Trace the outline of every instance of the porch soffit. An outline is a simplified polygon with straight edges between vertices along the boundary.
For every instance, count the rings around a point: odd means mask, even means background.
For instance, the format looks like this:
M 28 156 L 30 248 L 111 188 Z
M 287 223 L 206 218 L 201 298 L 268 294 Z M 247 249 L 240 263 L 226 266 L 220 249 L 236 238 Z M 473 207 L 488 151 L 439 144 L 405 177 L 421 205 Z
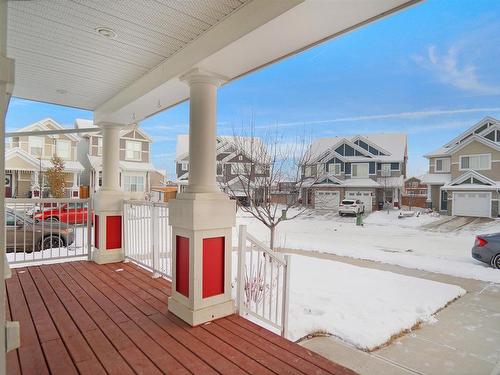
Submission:
M 95 0 L 77 0 L 70 2 L 8 1 L 8 55 L 16 60 L 14 96 L 34 100 L 93 110 L 96 120 L 128 124 L 136 122 L 188 99 L 188 87 L 177 78 L 194 67 L 199 67 L 234 79 L 326 40 L 359 27 L 416 3 L 421 0 L 360 0 L 356 1 L 340 0 L 326 2 L 305 0 L 274 1 L 262 0 L 206 0 L 202 2 L 179 2 L 122 0 L 118 3 Z M 114 39 L 105 38 L 95 31 L 101 27 L 108 27 L 117 33 Z

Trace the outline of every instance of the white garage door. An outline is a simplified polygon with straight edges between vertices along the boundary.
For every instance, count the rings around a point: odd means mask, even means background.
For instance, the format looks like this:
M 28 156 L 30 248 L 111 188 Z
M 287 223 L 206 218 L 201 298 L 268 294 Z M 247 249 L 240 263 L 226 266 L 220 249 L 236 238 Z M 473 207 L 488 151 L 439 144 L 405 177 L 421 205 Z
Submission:
M 317 209 L 338 209 L 339 203 L 339 192 L 335 191 L 328 191 L 316 190 L 315 193 L 314 207 Z
M 490 217 L 491 213 L 491 193 L 487 192 L 453 192 L 453 199 L 452 214 L 456 216 L 488 217 Z
M 373 204 L 373 200 L 372 193 L 369 191 L 350 191 L 346 192 L 346 199 L 352 199 L 359 200 L 364 204 L 365 208 L 365 212 L 371 212 L 372 210 Z

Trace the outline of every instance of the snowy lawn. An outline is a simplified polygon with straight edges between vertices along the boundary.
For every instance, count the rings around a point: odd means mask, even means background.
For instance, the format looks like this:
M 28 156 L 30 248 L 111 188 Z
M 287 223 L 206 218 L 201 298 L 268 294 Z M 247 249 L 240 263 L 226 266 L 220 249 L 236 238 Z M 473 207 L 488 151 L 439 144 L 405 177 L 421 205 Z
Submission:
M 457 286 L 396 274 L 391 272 L 369 269 L 332 261 L 294 255 L 292 260 L 289 317 L 289 331 L 290 339 L 295 340 L 315 332 L 326 332 L 336 336 L 362 349 L 370 350 L 389 342 L 392 336 L 410 329 L 418 323 L 433 320 L 432 314 L 444 307 L 447 303 L 464 294 L 465 290 Z
M 424 215 L 402 219 L 397 218 L 399 211 L 393 210 L 388 215 L 386 211 L 374 212 L 368 216 L 363 227 L 355 226 L 355 217 L 340 217 L 335 214 L 312 211 L 306 216 L 302 216 L 294 220 L 280 223 L 277 230 L 277 246 L 285 248 L 317 251 L 399 265 L 406 267 L 491 282 L 500 283 L 500 271 L 491 268 L 484 264 L 473 259 L 470 253 L 476 234 L 492 232 L 500 232 L 500 221 L 495 221 L 477 229 L 477 233 L 465 230 L 447 233 L 425 230 L 420 227 L 438 219 L 430 215 Z M 265 241 L 270 236 L 267 228 L 248 214 L 238 213 L 237 225 L 246 224 L 249 232 Z M 233 236 L 236 242 L 238 236 Z

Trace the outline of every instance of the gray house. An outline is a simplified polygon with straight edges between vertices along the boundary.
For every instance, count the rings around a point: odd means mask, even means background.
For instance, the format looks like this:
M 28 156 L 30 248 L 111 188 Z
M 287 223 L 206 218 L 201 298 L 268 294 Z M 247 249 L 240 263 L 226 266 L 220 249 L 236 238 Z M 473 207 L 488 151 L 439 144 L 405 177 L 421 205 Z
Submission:
M 406 175 L 407 159 L 407 134 L 387 134 L 381 133 L 342 137 L 324 138 L 316 139 L 311 146 L 311 157 L 307 164 L 303 166 L 303 177 L 304 181 L 301 188 L 302 203 L 318 209 L 338 209 L 340 202 L 344 199 L 358 199 L 364 203 L 365 211 L 369 212 L 377 208 L 381 203 L 388 202 L 397 207 L 400 203 Z
M 253 137 L 217 136 L 217 180 L 221 190 L 238 199 L 240 202 L 245 203 L 251 198 L 255 198 L 259 199 L 259 195 L 265 194 L 261 190 L 263 184 L 261 179 L 265 179 L 269 175 L 268 166 L 265 160 L 265 147 L 259 138 Z M 178 135 L 176 149 L 176 171 L 178 190 L 181 193 L 187 185 L 189 177 L 189 142 L 188 135 Z

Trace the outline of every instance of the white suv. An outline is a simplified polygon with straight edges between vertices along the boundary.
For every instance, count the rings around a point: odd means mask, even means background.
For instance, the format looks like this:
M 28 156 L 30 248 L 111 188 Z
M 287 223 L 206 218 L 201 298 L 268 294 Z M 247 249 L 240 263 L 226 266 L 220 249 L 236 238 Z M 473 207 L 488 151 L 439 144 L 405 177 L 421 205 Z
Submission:
M 339 215 L 342 216 L 346 214 L 353 214 L 364 213 L 365 210 L 364 205 L 360 200 L 344 199 L 339 206 Z

